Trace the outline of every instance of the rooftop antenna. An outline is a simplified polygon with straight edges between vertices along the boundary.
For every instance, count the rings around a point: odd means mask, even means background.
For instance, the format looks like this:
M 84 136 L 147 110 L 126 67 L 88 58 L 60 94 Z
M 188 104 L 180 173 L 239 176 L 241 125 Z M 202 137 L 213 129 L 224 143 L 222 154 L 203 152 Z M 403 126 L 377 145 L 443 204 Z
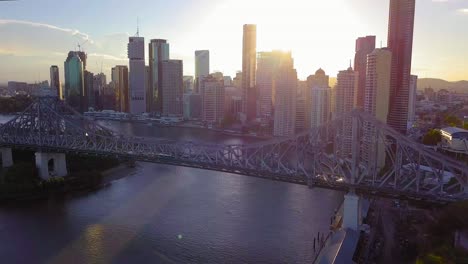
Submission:
M 137 17 L 137 29 L 136 36 L 139 37 L 139 17 Z

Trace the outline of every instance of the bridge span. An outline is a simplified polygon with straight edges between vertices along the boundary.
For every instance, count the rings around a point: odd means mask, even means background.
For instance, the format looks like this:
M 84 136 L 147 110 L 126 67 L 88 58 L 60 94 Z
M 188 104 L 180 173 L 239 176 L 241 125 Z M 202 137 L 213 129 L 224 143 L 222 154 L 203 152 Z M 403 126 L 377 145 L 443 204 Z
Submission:
M 184 142 L 165 139 L 143 138 L 125 136 L 112 131 L 83 116 L 61 101 L 53 98 L 39 98 L 18 116 L 0 127 L 0 151 L 4 167 L 12 166 L 11 149 L 20 148 L 36 151 L 36 163 L 42 178 L 47 179 L 51 174 L 48 168 L 48 162 L 54 160 L 54 175 L 63 176 L 67 175 L 65 154 L 70 153 L 113 157 L 226 172 L 315 187 L 334 189 L 353 193 L 437 202 L 447 202 L 468 199 L 468 166 L 425 147 L 404 136 L 366 113 L 355 111 L 321 126 L 289 138 L 280 138 L 254 144 L 234 145 L 205 144 L 193 142 Z M 359 206 L 359 201 L 348 199 L 350 206 Z M 356 224 L 354 215 L 351 226 Z

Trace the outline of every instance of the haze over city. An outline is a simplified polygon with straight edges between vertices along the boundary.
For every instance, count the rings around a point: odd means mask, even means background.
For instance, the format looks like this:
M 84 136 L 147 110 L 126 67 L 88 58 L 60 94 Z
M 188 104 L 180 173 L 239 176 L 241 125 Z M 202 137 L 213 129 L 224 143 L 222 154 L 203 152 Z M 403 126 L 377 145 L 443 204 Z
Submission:
M 211 68 L 232 76 L 243 67 L 240 57 L 242 50 L 242 25 L 248 23 L 257 24 L 257 50 L 264 51 L 275 49 L 291 50 L 300 80 L 304 79 L 321 66 L 330 76 L 336 76 L 339 70 L 345 69 L 354 55 L 355 38 L 366 35 L 376 35 L 378 47 L 387 45 L 388 1 L 360 0 L 351 1 L 341 0 L 320 1 L 312 0 L 270 1 L 225 0 L 219 1 L 151 1 L 147 0 L 127 1 L 59 1 L 55 0 L 33 1 L 1 1 L 0 6 L 0 83 L 5 83 L 9 80 L 18 80 L 30 82 L 47 79 L 50 65 L 62 65 L 68 51 L 78 49 L 77 44 L 82 44 L 82 49 L 88 53 L 88 68 L 94 72 L 100 72 L 101 66 L 105 75 L 110 75 L 110 70 L 115 64 L 128 64 L 127 49 L 128 37 L 135 35 L 138 17 L 141 35 L 147 39 L 156 38 L 168 39 L 171 44 L 171 58 L 184 60 L 184 75 L 194 75 L 194 51 L 198 49 L 210 49 Z M 438 78 L 454 81 L 468 79 L 468 67 L 465 60 L 468 56 L 466 26 L 468 22 L 468 0 L 419 0 L 416 7 L 412 73 L 422 78 Z M 78 12 L 85 9 L 89 12 Z

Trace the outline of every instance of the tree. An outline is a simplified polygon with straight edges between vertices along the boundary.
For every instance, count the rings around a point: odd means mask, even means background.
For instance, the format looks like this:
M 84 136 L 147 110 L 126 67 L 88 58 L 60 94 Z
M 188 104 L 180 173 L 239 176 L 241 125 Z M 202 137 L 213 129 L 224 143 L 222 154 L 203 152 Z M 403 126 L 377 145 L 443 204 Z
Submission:
M 423 144 L 427 145 L 431 145 L 433 146 L 438 144 L 442 140 L 442 136 L 440 131 L 435 129 L 431 129 L 423 138 Z
M 466 122 L 465 124 L 464 122 L 463 128 L 467 130 L 468 130 L 468 122 Z
M 453 127 L 457 127 L 462 125 L 462 121 L 458 118 L 457 117 L 452 115 L 448 115 L 447 117 L 446 115 L 444 122 L 445 120 L 445 123 Z

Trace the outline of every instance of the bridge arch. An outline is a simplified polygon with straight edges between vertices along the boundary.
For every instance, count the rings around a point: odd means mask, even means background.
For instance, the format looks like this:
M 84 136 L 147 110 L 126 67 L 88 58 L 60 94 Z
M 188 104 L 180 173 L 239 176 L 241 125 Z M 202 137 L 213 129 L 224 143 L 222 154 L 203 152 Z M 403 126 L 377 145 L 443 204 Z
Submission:
M 39 176 L 43 179 L 46 180 L 52 177 L 62 177 L 67 175 L 66 161 L 65 154 L 61 153 L 46 153 L 38 152 L 35 154 L 36 158 L 36 166 L 39 172 Z

